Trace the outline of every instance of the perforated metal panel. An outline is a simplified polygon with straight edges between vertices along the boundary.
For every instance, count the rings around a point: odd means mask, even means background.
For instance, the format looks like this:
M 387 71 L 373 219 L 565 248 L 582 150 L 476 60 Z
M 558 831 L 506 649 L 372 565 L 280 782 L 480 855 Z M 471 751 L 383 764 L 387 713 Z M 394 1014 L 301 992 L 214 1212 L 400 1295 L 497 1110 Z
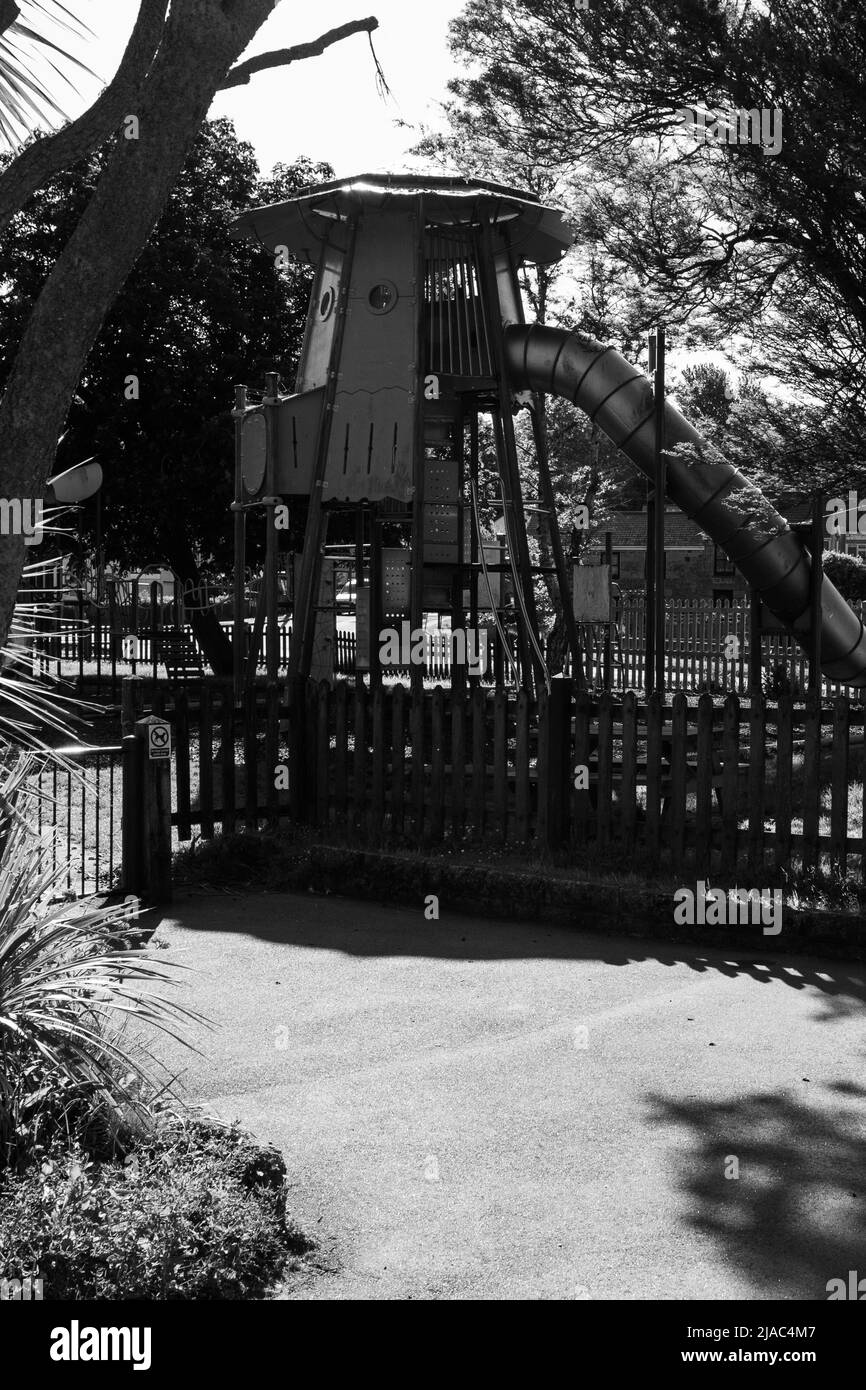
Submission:
M 456 564 L 458 560 L 457 536 L 458 528 L 458 510 L 456 506 L 441 504 L 431 504 L 424 507 L 424 543 L 423 558 L 425 563 L 435 563 Z
M 410 613 L 410 594 L 411 564 L 409 551 L 401 548 L 384 548 L 382 554 L 383 602 L 385 615 Z
M 424 491 L 425 501 L 431 503 L 455 503 L 458 499 L 458 461 L 453 459 L 426 459 L 425 464 L 425 474 Z

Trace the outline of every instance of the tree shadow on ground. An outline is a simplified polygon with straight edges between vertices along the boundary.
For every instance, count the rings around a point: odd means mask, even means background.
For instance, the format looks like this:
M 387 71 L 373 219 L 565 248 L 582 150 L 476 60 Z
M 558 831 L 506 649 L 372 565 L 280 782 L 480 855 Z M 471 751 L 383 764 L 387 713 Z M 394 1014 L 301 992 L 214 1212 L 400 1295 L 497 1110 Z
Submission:
M 862 1122 L 864 1087 L 842 1080 L 817 1087 L 814 1103 L 805 1104 L 784 1093 L 756 1094 L 727 1101 L 672 1100 L 659 1095 L 648 1096 L 653 1124 L 674 1127 L 689 1140 L 687 1149 L 677 1148 L 678 1183 L 691 1204 L 687 1219 L 694 1229 L 712 1238 L 726 1260 L 736 1264 L 755 1286 L 758 1297 L 827 1299 L 827 1281 L 840 1278 L 847 1282 L 850 1269 L 866 1277 L 866 1140 Z M 732 1170 L 736 1158 L 740 1176 L 725 1177 Z
M 359 957 L 400 956 L 462 961 L 553 960 L 594 962 L 622 967 L 651 961 L 669 967 L 684 966 L 698 974 L 715 973 L 734 979 L 743 975 L 762 985 L 817 991 L 820 997 L 819 1021 L 834 1021 L 860 1013 L 866 1004 L 866 966 L 853 961 L 817 959 L 801 955 L 775 955 L 758 944 L 754 951 L 737 947 L 703 946 L 613 935 L 609 929 L 594 932 L 585 920 L 574 927 L 456 915 L 442 907 L 441 920 L 425 920 L 423 898 L 417 908 L 387 906 L 330 895 L 279 893 L 223 893 L 193 893 L 167 911 L 148 913 L 141 923 L 157 931 L 163 919 L 193 931 L 243 933 L 276 945 L 336 951 Z

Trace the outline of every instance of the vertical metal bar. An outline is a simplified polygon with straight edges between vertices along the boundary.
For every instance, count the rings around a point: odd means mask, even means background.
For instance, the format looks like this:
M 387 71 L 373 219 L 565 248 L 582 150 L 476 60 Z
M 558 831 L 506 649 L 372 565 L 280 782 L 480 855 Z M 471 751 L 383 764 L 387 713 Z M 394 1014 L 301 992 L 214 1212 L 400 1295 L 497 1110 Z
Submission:
M 452 316 L 452 290 L 451 263 L 449 259 L 449 245 L 447 239 L 443 234 L 442 241 L 442 246 L 445 282 L 447 302 L 448 334 L 448 351 L 449 373 L 453 375 L 454 371 L 454 350 Z
M 67 799 L 66 814 L 66 856 L 67 866 L 66 885 L 67 889 L 71 889 L 71 855 L 72 833 L 72 773 L 67 769 L 66 774 Z
M 265 509 L 267 527 L 264 582 L 266 590 L 266 630 L 265 645 L 267 682 L 276 682 L 279 666 L 279 631 L 277 623 L 278 589 L 278 540 L 275 525 L 275 507 L 270 502 Z M 266 420 L 267 435 L 266 478 L 267 496 L 275 496 L 276 476 L 276 460 L 278 448 L 278 411 L 279 377 L 276 372 L 268 372 L 265 377 L 266 393 L 263 403 Z
M 567 637 L 572 659 L 572 676 L 580 690 L 584 687 L 585 679 L 579 636 L 574 614 L 574 607 L 557 515 L 555 497 L 550 469 L 547 445 L 544 397 L 540 392 L 535 396 L 535 408 L 530 411 L 538 465 L 540 496 L 548 517 L 548 532 L 555 566 Z
M 380 658 L 381 634 L 384 624 L 383 601 L 383 564 L 382 523 L 379 518 L 377 504 L 373 503 L 370 509 L 370 611 L 371 615 L 370 628 L 370 676 L 371 690 L 381 686 L 382 670 Z M 378 752 L 383 756 L 382 750 Z
M 462 397 L 459 397 L 457 419 L 453 427 L 452 444 L 456 477 L 457 529 L 457 552 L 458 558 L 452 586 L 452 609 L 451 618 L 452 640 L 451 649 L 452 665 L 451 686 L 461 699 L 465 698 L 468 660 L 468 635 L 466 631 L 465 611 L 463 606 L 464 578 L 466 574 L 465 543 L 465 427 Z M 456 639 L 454 634 L 459 630 L 464 631 L 464 663 L 455 668 Z M 472 629 L 472 640 L 477 642 L 477 629 Z M 458 775 L 456 771 L 452 771 L 452 779 Z
M 430 353 L 427 360 L 427 371 L 435 374 L 439 369 L 439 364 L 435 357 L 435 346 L 436 336 L 434 316 L 434 308 L 436 301 L 436 264 L 434 258 L 434 242 L 432 242 L 432 227 L 429 233 L 421 226 L 419 235 L 424 239 L 425 251 L 424 263 L 425 267 L 425 286 L 427 286 L 427 303 L 425 303 L 424 310 L 430 322 Z
M 475 525 L 474 506 L 470 513 L 470 574 L 469 585 L 470 607 L 470 628 L 478 632 L 478 618 L 479 548 L 484 542 Z M 470 437 L 470 480 L 473 493 L 477 497 L 479 462 L 479 437 L 477 409 L 473 402 L 469 419 Z M 470 677 L 476 684 L 480 685 L 480 678 Z
M 822 491 L 815 491 L 812 498 L 811 537 L 810 596 L 811 614 L 809 679 L 808 688 L 810 692 L 819 692 L 821 681 L 821 657 L 823 612 L 822 604 L 824 528 L 824 504 Z
M 472 364 L 478 370 L 470 373 L 481 376 L 486 374 L 483 369 L 482 354 L 482 332 L 479 320 L 479 303 L 480 285 L 475 266 L 475 250 L 471 239 L 468 243 L 467 253 L 469 262 L 469 273 L 471 296 L 471 310 L 476 356 L 475 360 Z
M 81 897 L 85 896 L 86 846 L 86 800 L 88 789 L 86 770 L 82 767 L 80 835 L 79 843 L 80 847 L 80 877 Z
M 455 278 L 457 278 L 457 269 L 459 264 L 460 297 L 458 311 L 462 306 L 462 315 L 459 338 L 459 372 L 461 376 L 466 374 L 463 346 L 465 341 L 467 356 L 469 347 L 468 322 L 468 311 L 465 261 L 462 257 L 462 248 L 455 247 Z M 461 257 L 458 261 L 456 251 L 461 249 Z
M 423 371 L 422 350 L 424 338 L 424 325 L 422 307 L 416 296 L 416 350 L 415 415 L 413 441 L 413 478 L 410 589 L 410 619 L 412 631 L 417 631 L 422 627 L 423 609 L 424 517 L 424 483 L 425 461 L 423 415 Z M 418 194 L 415 216 L 416 252 L 416 280 L 423 274 L 425 211 L 423 194 Z M 421 700 L 423 692 L 423 666 L 419 663 L 411 663 L 410 680 L 413 704 Z
M 95 811 L 95 856 L 94 891 L 99 892 L 100 860 L 100 810 L 103 803 L 100 793 L 100 788 L 103 754 L 97 753 L 96 758 L 95 779 L 96 777 L 95 798 L 96 802 Z
M 333 416 L 333 407 L 337 389 L 337 375 L 342 347 L 357 232 L 357 221 L 350 223 L 348 247 L 341 272 L 338 300 L 338 317 L 331 348 L 327 383 L 316 444 L 316 463 L 312 489 L 309 501 L 302 557 L 293 616 L 293 637 L 289 671 L 291 677 L 308 673 L 311 660 L 315 624 L 312 619 L 312 610 L 318 601 L 319 579 L 321 567 L 321 541 L 327 518 L 323 513 L 323 495 Z M 419 342 L 417 369 L 423 369 L 421 346 Z M 421 293 L 420 284 L 416 282 L 416 296 Z M 416 275 L 423 275 L 423 265 Z
M 480 314 L 486 358 L 487 375 L 494 375 L 494 360 L 488 328 L 488 314 L 498 307 L 498 296 L 496 302 L 488 306 L 487 302 L 490 292 L 490 287 L 485 276 L 482 275 L 481 258 L 487 249 L 481 247 L 476 243 L 474 247 L 476 276 L 478 284 L 480 303 Z
M 760 696 L 762 692 L 761 680 L 762 670 L 762 638 L 761 615 L 761 600 L 758 591 L 754 588 L 750 588 L 750 631 L 749 654 L 749 694 L 753 697 Z
M 604 625 L 604 645 L 603 656 L 604 678 L 604 689 L 610 692 L 612 683 L 612 640 L 611 623 L 609 619 Z M 612 533 L 608 529 L 605 533 L 605 563 L 608 568 L 609 577 L 612 569 Z
M 654 461 L 656 502 L 655 513 L 655 620 L 654 624 L 656 672 L 655 687 L 663 697 L 665 689 L 665 516 L 666 478 L 665 435 L 665 329 L 659 326 L 655 332 L 654 409 Z
M 108 886 L 111 887 L 114 875 L 114 831 L 115 825 L 114 814 L 115 802 L 114 798 L 115 786 L 115 754 L 111 753 L 108 760 L 109 782 L 109 805 L 110 809 L 109 820 L 109 855 Z
M 483 228 L 484 272 L 487 303 L 486 316 L 490 318 L 490 332 L 496 343 L 495 368 L 498 386 L 499 407 L 494 416 L 500 472 L 502 481 L 510 559 L 515 568 L 515 581 L 522 591 L 527 620 L 537 636 L 538 628 L 531 564 L 529 553 L 513 422 L 510 410 L 511 397 L 501 330 L 501 316 L 495 270 L 491 224 L 486 221 Z M 530 643 L 522 621 L 518 620 L 518 634 L 523 670 L 523 680 L 531 694 L 532 670 L 543 680 L 545 672 L 534 643 Z
M 234 558 L 233 665 L 235 694 L 239 696 L 242 682 L 245 656 L 245 557 L 246 523 L 245 514 L 242 509 L 243 493 L 242 466 L 242 441 L 243 419 L 247 406 L 247 387 L 239 384 L 234 387 L 235 401 L 233 412 L 235 441 Z
M 445 363 L 446 339 L 444 318 L 445 312 L 441 254 L 440 235 L 437 228 L 435 236 L 437 287 L 437 313 L 439 332 L 439 370 L 445 372 Z

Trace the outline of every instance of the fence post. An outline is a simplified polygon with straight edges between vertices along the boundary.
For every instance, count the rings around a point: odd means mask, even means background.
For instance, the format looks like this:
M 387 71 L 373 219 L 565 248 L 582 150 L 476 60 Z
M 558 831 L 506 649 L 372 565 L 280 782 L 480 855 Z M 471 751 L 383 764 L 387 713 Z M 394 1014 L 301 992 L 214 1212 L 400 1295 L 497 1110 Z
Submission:
M 289 798 L 291 819 L 296 822 L 303 822 L 306 817 L 307 800 L 306 793 L 306 760 L 305 737 L 306 711 L 306 680 L 300 676 L 292 676 L 287 683 L 288 710 L 289 780 Z
M 151 726 L 165 723 L 155 715 L 136 720 L 134 738 L 137 746 L 134 755 L 137 774 L 135 779 L 137 795 L 135 803 L 130 805 L 134 822 L 129 827 L 130 833 L 137 833 L 138 845 L 136 855 L 139 885 L 136 891 L 141 898 L 151 904 L 169 903 L 172 897 L 171 854 L 171 758 L 156 760 L 148 759 L 148 731 Z M 127 844 L 127 826 L 124 822 L 123 831 L 124 849 Z
M 546 802 L 546 815 L 544 819 L 546 847 L 555 849 L 565 843 L 569 835 L 568 810 L 570 803 L 569 789 L 571 774 L 570 761 L 571 747 L 570 732 L 572 683 L 567 677 L 552 677 L 547 703 L 547 717 L 540 731 L 543 735 L 540 757 L 544 762 L 546 773 L 544 787 Z
M 133 734 L 136 722 L 141 718 L 144 710 L 143 679 L 137 676 L 123 678 L 121 686 L 121 713 L 122 733 L 124 737 Z

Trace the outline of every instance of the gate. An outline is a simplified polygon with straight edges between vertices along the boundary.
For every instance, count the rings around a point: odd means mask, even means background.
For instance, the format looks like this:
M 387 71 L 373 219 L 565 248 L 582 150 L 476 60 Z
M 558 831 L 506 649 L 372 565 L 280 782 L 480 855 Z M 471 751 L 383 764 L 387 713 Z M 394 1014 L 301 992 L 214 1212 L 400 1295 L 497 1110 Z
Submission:
M 34 824 L 43 838 L 43 866 L 54 869 L 65 865 L 65 873 L 57 881 L 55 892 L 84 897 L 107 892 L 120 887 L 122 853 L 121 820 L 122 778 L 120 745 L 95 748 L 83 745 L 72 745 L 56 749 L 29 778 L 28 787 L 32 797 L 30 807 Z

